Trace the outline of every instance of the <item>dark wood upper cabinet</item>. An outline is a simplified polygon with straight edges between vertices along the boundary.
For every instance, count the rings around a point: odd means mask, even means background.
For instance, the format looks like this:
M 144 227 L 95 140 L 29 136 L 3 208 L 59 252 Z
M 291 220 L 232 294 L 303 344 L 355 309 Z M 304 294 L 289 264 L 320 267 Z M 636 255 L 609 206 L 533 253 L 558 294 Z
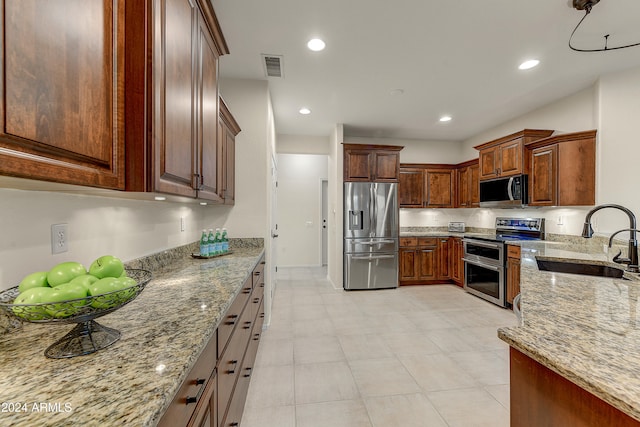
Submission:
M 542 130 L 527 129 L 474 147 L 479 151 L 479 179 L 483 180 L 526 173 L 524 157 L 524 147 L 533 141 L 550 136 L 554 130 Z
M 220 98 L 220 110 L 218 130 L 218 149 L 219 157 L 223 161 L 219 170 L 218 179 L 220 191 L 219 195 L 227 205 L 233 205 L 235 201 L 235 138 L 241 130 L 238 124 L 228 109 L 222 98 Z
M 343 177 L 345 182 L 353 181 L 372 182 L 398 182 L 400 166 L 399 159 L 399 151 L 404 147 L 400 146 L 372 145 L 350 144 L 344 144 Z
M 229 52 L 209 1 L 203 0 L 142 0 L 138 2 L 127 2 L 125 15 L 127 28 L 126 49 L 127 134 L 126 157 L 127 176 L 126 187 L 127 191 L 157 192 L 221 202 L 220 169 L 222 160 L 219 156 L 218 105 L 218 58 Z
M 0 104 L 0 174 L 51 181 L 123 190 L 125 184 L 123 111 L 124 107 L 124 0 L 84 1 L 59 0 L 46 2 L 33 0 L 3 0 L 0 9 L 2 48 L 1 53 L 0 88 L 3 98 Z
M 479 159 L 473 159 L 466 162 L 458 164 L 456 167 L 457 171 L 457 203 L 456 207 L 461 207 L 466 208 L 479 206 Z
M 451 168 L 441 169 L 435 169 L 427 168 L 425 171 L 425 207 L 430 207 L 447 208 L 454 207 L 455 201 L 455 169 Z
M 399 173 L 398 196 L 399 207 L 413 207 L 422 208 L 424 204 L 424 186 L 425 182 L 423 169 L 401 167 Z
M 528 166 L 530 171 L 529 184 L 529 206 L 587 206 L 595 204 L 595 190 L 596 130 L 555 135 L 551 137 L 536 141 L 527 146 Z

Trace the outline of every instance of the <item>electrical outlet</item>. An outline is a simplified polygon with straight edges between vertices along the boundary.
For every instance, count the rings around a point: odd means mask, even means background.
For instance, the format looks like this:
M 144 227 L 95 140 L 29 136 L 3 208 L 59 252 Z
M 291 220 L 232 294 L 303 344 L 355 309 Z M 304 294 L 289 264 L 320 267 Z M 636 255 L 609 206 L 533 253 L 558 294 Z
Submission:
M 557 219 L 557 225 L 562 225 L 564 224 L 564 220 L 562 216 L 558 216 Z
M 52 224 L 51 227 L 51 248 L 52 254 L 56 254 L 66 252 L 68 251 L 68 224 Z
M 180 219 L 180 231 L 183 232 L 185 231 L 185 219 L 186 218 L 182 217 Z

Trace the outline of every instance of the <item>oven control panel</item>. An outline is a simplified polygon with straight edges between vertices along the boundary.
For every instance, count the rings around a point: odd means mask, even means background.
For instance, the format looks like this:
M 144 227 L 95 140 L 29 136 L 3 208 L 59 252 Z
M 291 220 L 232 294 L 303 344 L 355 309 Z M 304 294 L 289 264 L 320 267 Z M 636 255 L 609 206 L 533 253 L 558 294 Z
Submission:
M 544 218 L 513 218 L 498 217 L 496 220 L 496 230 L 523 231 L 529 231 L 543 233 L 544 231 Z

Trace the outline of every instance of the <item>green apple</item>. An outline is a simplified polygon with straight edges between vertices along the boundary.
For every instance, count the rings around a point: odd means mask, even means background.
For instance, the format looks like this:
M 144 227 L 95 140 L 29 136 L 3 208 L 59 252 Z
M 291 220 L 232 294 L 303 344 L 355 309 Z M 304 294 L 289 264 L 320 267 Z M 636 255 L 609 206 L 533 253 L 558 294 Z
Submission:
M 95 297 L 91 303 L 91 306 L 95 308 L 102 309 L 110 308 L 120 304 L 119 294 L 115 292 L 122 290 L 124 286 L 120 278 L 112 277 L 105 277 L 90 285 L 88 291 L 89 295 Z
M 109 255 L 104 255 L 95 260 L 90 266 L 89 273 L 101 279 L 107 277 L 111 277 L 118 278 L 123 274 L 124 270 L 124 266 L 122 262 L 119 258 Z
M 83 286 L 88 290 L 89 286 L 99 280 L 100 279 L 90 274 L 86 274 L 84 275 L 78 276 L 73 279 L 69 282 L 67 283 L 79 284 Z
M 38 306 L 33 304 L 39 304 L 43 302 L 43 299 L 46 299 L 48 294 L 54 292 L 54 289 L 49 287 L 35 287 L 26 290 L 18 295 L 18 297 L 14 300 L 13 304 L 17 304 L 12 309 L 15 315 L 30 320 L 40 320 L 48 317 L 46 312 L 43 306 Z
M 19 285 L 19 292 L 23 292 L 30 288 L 39 287 L 48 287 L 47 276 L 47 272 L 45 271 L 43 272 L 38 272 L 32 273 L 28 275 L 23 278 Z
M 51 304 L 46 307 L 46 312 L 51 316 L 58 318 L 70 317 L 78 312 L 79 307 L 85 306 L 88 302 L 82 298 L 87 297 L 88 291 L 82 284 L 74 283 L 67 283 L 56 286 L 52 292 L 42 296 L 41 301 Z
M 118 297 L 122 303 L 134 297 L 136 293 L 136 289 L 134 288 L 137 284 L 136 280 L 132 278 L 128 277 L 121 277 L 120 280 L 123 287 L 121 292 L 118 293 Z
M 47 274 L 47 280 L 50 286 L 54 287 L 62 284 L 67 283 L 76 277 L 87 274 L 85 267 L 81 264 L 77 262 L 63 262 L 53 267 Z

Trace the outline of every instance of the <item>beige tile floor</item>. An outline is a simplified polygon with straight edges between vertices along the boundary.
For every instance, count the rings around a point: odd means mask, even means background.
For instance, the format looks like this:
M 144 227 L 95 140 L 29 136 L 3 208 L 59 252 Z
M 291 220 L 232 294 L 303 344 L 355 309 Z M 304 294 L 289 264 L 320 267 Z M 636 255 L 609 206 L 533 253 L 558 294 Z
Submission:
M 248 394 L 242 422 L 243 427 L 343 427 L 480 426 L 497 427 L 509 425 L 509 398 L 508 346 L 497 338 L 496 329 L 501 326 L 515 325 L 514 314 L 468 294 L 454 285 L 417 286 L 388 290 L 347 292 L 333 288 L 326 278 L 326 268 L 280 268 L 279 272 L 270 327 L 263 333 Z

